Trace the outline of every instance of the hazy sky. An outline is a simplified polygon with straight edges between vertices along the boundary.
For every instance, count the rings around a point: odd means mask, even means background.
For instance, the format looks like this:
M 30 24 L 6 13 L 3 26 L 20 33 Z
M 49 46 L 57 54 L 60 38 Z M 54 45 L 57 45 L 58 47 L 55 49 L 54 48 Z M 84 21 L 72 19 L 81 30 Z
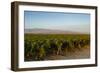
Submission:
M 77 32 L 88 33 L 90 32 L 90 14 L 76 13 L 68 13 L 54 12 L 47 12 L 33 11 L 24 11 L 25 25 L 25 29 L 31 29 L 38 28 L 47 29 L 64 30 Z

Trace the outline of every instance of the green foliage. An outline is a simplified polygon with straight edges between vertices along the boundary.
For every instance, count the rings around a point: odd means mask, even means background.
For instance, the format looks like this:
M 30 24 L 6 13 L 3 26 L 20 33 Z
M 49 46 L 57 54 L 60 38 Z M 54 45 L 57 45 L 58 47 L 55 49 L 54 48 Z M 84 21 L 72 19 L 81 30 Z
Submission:
M 41 34 L 25 34 L 25 38 L 24 42 L 25 41 L 24 45 L 25 49 L 25 56 L 24 54 L 25 58 L 25 61 L 37 60 L 37 61 L 41 60 L 45 60 L 47 56 L 54 55 L 65 55 L 66 51 L 72 52 L 77 49 L 81 49 L 83 47 L 87 45 L 90 45 L 90 40 L 89 35 L 82 35 L 84 34 L 80 35 L 73 35 L 57 34 L 49 34 L 45 35 Z

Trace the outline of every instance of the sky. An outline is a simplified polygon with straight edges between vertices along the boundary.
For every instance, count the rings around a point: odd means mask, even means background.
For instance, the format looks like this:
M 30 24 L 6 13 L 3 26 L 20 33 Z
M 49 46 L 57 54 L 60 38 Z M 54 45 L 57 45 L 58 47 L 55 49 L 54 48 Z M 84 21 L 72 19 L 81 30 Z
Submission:
M 36 28 L 37 30 L 37 28 L 42 29 L 48 29 L 59 30 L 70 31 L 79 32 L 86 33 L 90 33 L 90 14 L 80 13 L 69 13 L 65 12 L 67 13 L 61 12 L 50 12 L 36 11 L 24 11 L 24 23 L 25 29 L 32 29 Z

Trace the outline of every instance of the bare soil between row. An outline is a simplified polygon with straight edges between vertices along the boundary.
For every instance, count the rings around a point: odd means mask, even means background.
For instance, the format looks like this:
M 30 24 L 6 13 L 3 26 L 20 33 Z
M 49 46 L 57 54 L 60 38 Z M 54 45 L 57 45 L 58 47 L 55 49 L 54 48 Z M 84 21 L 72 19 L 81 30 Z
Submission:
M 72 52 L 66 52 L 66 55 L 62 56 L 64 55 L 51 55 L 45 58 L 48 60 L 62 60 L 75 59 L 85 59 L 90 58 L 90 47 L 88 46 L 84 46 L 86 47 L 79 49 L 81 50 L 78 49 Z

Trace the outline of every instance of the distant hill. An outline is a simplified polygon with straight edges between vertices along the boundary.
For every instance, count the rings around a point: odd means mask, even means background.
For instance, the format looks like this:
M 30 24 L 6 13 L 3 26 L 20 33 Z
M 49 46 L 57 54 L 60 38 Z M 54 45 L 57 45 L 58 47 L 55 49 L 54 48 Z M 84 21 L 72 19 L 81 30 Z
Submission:
M 28 34 L 28 33 L 31 34 L 29 33 L 34 34 L 81 34 L 83 33 L 69 31 L 58 30 L 46 29 L 41 29 L 38 28 L 34 29 L 25 29 L 24 32 Z

